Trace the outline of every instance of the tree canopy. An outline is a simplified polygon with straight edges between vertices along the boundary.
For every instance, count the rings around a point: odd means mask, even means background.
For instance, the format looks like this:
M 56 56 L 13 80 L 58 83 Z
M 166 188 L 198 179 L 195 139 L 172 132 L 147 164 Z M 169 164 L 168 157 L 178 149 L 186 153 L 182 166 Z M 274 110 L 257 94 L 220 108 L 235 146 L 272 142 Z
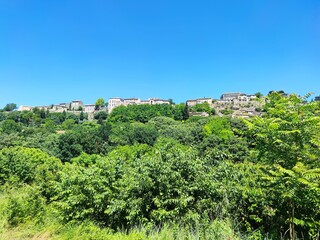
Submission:
M 125 239 L 127 234 L 139 234 L 134 239 L 150 239 L 154 231 L 158 240 L 162 232 L 174 239 L 319 239 L 320 216 L 320 105 L 316 102 L 307 102 L 305 97 L 279 92 L 270 92 L 266 97 L 261 116 L 246 118 L 235 118 L 214 116 L 189 118 L 187 105 L 133 105 L 116 107 L 109 115 L 102 111 L 98 112 L 91 121 L 87 121 L 84 113 L 78 115 L 66 112 L 52 113 L 39 109 L 31 111 L 9 111 L 0 113 L 0 214 L 3 218 L 0 233 L 17 229 L 31 228 L 24 237 L 37 236 L 35 232 L 40 229 L 53 235 L 62 233 L 62 229 L 78 229 L 81 234 L 74 239 L 87 239 L 93 236 L 97 239 L 107 239 L 118 235 Z M 204 111 L 205 103 L 197 110 Z M 73 238 L 68 235 L 64 239 Z

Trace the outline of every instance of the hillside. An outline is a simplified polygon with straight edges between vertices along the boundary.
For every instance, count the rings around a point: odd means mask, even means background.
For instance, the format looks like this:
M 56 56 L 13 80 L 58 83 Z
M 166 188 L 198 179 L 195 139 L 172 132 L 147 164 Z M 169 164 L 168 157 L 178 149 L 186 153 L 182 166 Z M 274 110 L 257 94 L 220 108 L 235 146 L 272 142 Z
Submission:
M 90 122 L 86 116 L 67 111 L 52 112 L 37 108 L 30 111 L 10 111 L 0 112 L 0 239 L 319 239 L 320 215 L 320 101 L 308 102 L 294 94 L 288 95 L 272 92 L 261 101 L 257 99 L 245 101 L 209 101 L 187 104 L 132 104 L 117 106 L 111 112 L 97 111 Z M 197 113 L 207 113 L 205 117 L 191 115 Z

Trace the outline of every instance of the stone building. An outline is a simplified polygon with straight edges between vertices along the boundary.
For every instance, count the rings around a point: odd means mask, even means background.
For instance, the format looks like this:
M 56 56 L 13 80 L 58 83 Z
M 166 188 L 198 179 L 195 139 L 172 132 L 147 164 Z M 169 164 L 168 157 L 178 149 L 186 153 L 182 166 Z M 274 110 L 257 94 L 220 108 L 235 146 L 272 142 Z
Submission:
M 84 104 L 83 107 L 83 111 L 87 113 L 90 113 L 95 111 L 95 104 Z
M 128 105 L 139 104 L 141 100 L 138 98 L 124 98 L 126 99 L 121 99 L 123 100 L 123 104 L 126 106 Z
M 51 112 L 60 112 L 67 111 L 68 109 L 68 107 L 66 107 L 70 104 L 65 103 L 61 103 L 63 104 L 52 105 L 51 109 L 48 110 Z
M 157 104 L 170 104 L 170 101 L 157 98 L 151 98 L 147 100 L 142 100 L 139 98 L 123 98 L 125 99 L 120 98 L 116 97 L 118 98 L 109 98 L 108 105 L 108 110 L 109 114 L 114 108 L 124 105 L 122 106 L 135 105 L 148 104 L 152 105 Z
M 70 110 L 77 110 L 80 108 L 78 107 L 83 107 L 83 102 L 79 100 L 75 100 L 71 102 L 70 105 Z
M 109 98 L 108 105 L 108 111 L 109 113 L 115 108 L 119 106 L 124 105 L 123 100 L 123 99 L 117 97 L 115 98 Z
M 170 104 L 170 101 L 169 100 L 165 100 L 156 98 L 151 98 L 147 101 L 149 101 L 149 104 L 153 105 L 158 104 Z
M 31 111 L 32 109 L 32 107 L 28 106 L 20 106 L 18 109 L 18 111 Z
M 197 104 L 201 104 L 207 102 L 209 105 L 210 106 L 212 105 L 213 99 L 211 98 L 199 98 L 197 99 L 187 100 L 186 104 L 187 104 L 188 107 L 191 107 L 197 105 Z
M 233 92 L 231 93 L 225 93 L 221 95 L 220 100 L 225 101 L 231 101 L 235 99 L 237 99 L 241 96 L 245 96 L 245 94 L 243 93 L 237 92 Z

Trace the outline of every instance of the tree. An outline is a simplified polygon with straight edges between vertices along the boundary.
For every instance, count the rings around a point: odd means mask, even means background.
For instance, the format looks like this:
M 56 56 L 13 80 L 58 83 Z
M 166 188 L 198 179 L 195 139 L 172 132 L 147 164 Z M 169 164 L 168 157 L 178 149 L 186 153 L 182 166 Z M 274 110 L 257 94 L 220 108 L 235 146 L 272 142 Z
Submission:
M 213 134 L 217 136 L 221 139 L 226 140 L 229 138 L 233 137 L 233 132 L 231 128 L 230 122 L 227 118 L 219 117 L 215 117 L 215 118 L 209 121 L 203 128 L 204 134 L 205 136 L 209 136 Z
M 68 119 L 64 121 L 61 125 L 62 129 L 67 130 L 69 130 L 73 128 L 75 124 L 75 120 L 73 119 Z
M 309 168 L 301 162 L 297 162 L 295 166 L 291 169 L 284 168 L 279 165 L 275 165 L 273 169 L 269 171 L 269 175 L 268 179 L 271 185 L 276 186 L 276 188 L 270 188 L 278 198 L 278 204 L 286 210 L 287 214 L 286 222 L 289 223 L 290 239 L 295 239 L 295 226 L 300 227 L 299 232 L 304 230 L 306 225 L 309 233 L 313 239 L 316 239 L 318 234 L 317 231 L 320 226 L 318 219 L 320 219 L 320 168 Z
M 12 111 L 17 108 L 17 105 L 14 103 L 10 103 L 6 104 L 6 106 L 2 109 L 5 111 Z
M 94 114 L 94 119 L 100 120 L 98 119 L 105 120 L 106 120 L 108 116 L 108 113 L 105 111 L 100 111 Z
M 81 121 L 85 121 L 83 120 L 88 119 L 88 114 L 83 112 L 84 111 L 81 111 L 79 116 L 79 120 Z
M 1 124 L 1 129 L 2 127 L 3 132 L 7 133 L 20 132 L 22 128 L 21 128 L 20 124 L 11 119 L 6 119 L 8 120 L 4 120 Z
M 183 112 L 183 120 L 187 120 L 189 117 L 189 109 L 187 104 L 185 104 Z
M 212 113 L 212 111 L 210 106 L 208 102 L 204 102 L 204 103 L 197 104 L 191 107 L 190 108 L 190 112 L 207 112 L 210 116 Z
M 303 99 L 295 95 L 286 95 L 280 92 L 270 92 L 266 99 L 265 110 L 265 114 L 256 117 L 249 120 L 243 120 L 246 124 L 249 130 L 248 132 L 254 143 L 255 148 L 251 155 L 255 157 L 254 161 L 261 162 L 265 164 L 271 165 L 269 170 L 270 178 L 270 191 L 273 191 L 277 197 L 278 205 L 283 207 L 278 210 L 278 215 L 287 216 L 281 224 L 289 223 L 290 237 L 293 240 L 295 232 L 295 225 L 305 226 L 301 230 L 316 231 L 320 226 L 319 222 L 313 221 L 311 225 L 300 221 L 304 219 L 296 219 L 295 215 L 301 216 L 305 219 L 317 219 L 313 216 L 320 216 L 319 207 L 312 210 L 308 210 L 308 205 L 313 202 L 318 206 L 320 205 L 319 194 L 319 177 L 310 179 L 310 175 L 318 171 L 320 151 L 320 118 L 318 114 L 320 108 L 314 103 L 305 103 L 305 99 L 311 95 L 307 94 Z M 280 195 L 279 189 L 283 190 Z
M 191 145 L 197 145 L 202 140 L 203 136 L 202 126 L 199 123 L 195 122 L 176 122 L 178 123 L 167 125 L 163 125 L 161 129 L 159 129 L 159 133 L 162 137 L 175 139 L 176 140 L 183 144 L 190 146 Z
M 255 93 L 255 96 L 258 98 L 260 98 L 264 95 L 260 92 L 256 92 L 258 93 Z
M 44 124 L 44 128 L 48 131 L 53 133 L 54 131 L 55 133 L 55 125 L 54 121 L 50 119 L 46 119 Z
M 132 145 L 137 143 L 144 144 L 153 145 L 157 139 L 158 133 L 156 129 L 153 125 L 149 124 L 145 124 L 137 122 L 133 122 L 135 123 L 125 123 L 119 124 L 113 127 L 111 132 L 110 139 L 111 143 L 114 145 Z
M 29 184 L 36 183 L 48 196 L 52 194 L 54 181 L 57 177 L 56 172 L 60 168 L 61 164 L 60 160 L 56 158 L 52 157 L 38 149 L 33 148 L 15 147 L 5 148 L 0 151 L 0 184 L 4 184 L 8 181 L 15 181 L 15 183 L 20 182 Z
M 66 119 L 73 119 L 75 122 L 76 123 L 78 124 L 80 119 L 79 120 L 79 115 L 72 113 L 68 113 L 70 112 L 66 113 Z
M 185 104 L 183 103 L 181 103 L 174 106 L 174 119 L 179 121 L 184 120 L 184 116 Z
M 135 121 L 145 123 L 147 122 L 151 119 L 158 116 L 164 116 L 173 118 L 175 113 L 174 112 L 174 107 L 173 105 L 165 104 L 159 104 L 153 105 L 144 104 L 140 105 L 136 105 L 120 106 L 115 108 L 110 114 L 109 118 L 109 122 L 115 123 L 118 122 L 131 122 Z
M 102 98 L 98 98 L 96 102 L 95 103 L 95 110 L 100 110 L 101 108 L 101 107 L 105 106 L 105 100 Z
M 24 111 L 21 113 L 21 117 L 20 121 L 24 124 L 28 126 L 32 121 L 33 117 L 33 113 L 29 111 Z

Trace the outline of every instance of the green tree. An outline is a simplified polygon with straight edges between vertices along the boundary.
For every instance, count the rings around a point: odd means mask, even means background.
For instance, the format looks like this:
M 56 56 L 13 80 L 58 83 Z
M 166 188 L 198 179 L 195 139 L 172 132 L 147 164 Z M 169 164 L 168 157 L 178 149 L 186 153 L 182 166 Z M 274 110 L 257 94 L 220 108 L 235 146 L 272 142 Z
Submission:
M 10 103 L 6 104 L 6 106 L 2 109 L 5 111 L 12 111 L 17 108 L 17 105 L 14 103 Z
M 23 129 L 22 128 L 19 123 L 18 123 L 11 119 L 6 119 L 8 120 L 4 120 L 1 124 L 1 127 L 3 131 L 3 132 L 8 133 L 19 132 Z
M 210 116 L 213 112 L 214 114 L 214 110 L 212 113 L 212 110 L 208 102 L 204 102 L 204 103 L 193 105 L 195 106 L 190 107 L 190 112 L 205 112 L 209 114 Z
M 164 126 L 160 129 L 159 130 L 159 135 L 166 138 L 171 138 L 176 140 L 183 144 L 190 146 L 196 145 L 200 143 L 201 142 L 203 138 L 203 134 L 202 127 L 199 123 L 195 122 L 178 122 L 175 124 Z
M 50 119 L 46 119 L 44 124 L 44 128 L 48 131 L 53 133 L 54 131 L 55 133 L 55 125 L 54 121 Z
M 81 111 L 79 116 L 79 120 L 82 121 L 89 119 L 88 118 L 88 114 L 83 112 L 84 111 Z
M 174 106 L 174 119 L 180 121 L 187 119 L 184 115 L 185 115 L 184 110 L 185 112 L 185 104 L 183 103 L 181 103 Z
M 95 103 L 95 110 L 100 110 L 101 108 L 101 107 L 105 106 L 105 100 L 102 98 L 98 98 L 96 102 Z
M 289 96 L 276 92 L 270 92 L 266 99 L 265 113 L 261 116 L 244 121 L 249 129 L 249 134 L 254 142 L 254 150 L 252 156 L 255 156 L 255 161 L 264 163 L 272 166 L 282 173 L 285 173 L 285 182 L 279 181 L 271 190 L 277 192 L 277 188 L 284 190 L 279 200 L 284 202 L 280 203 L 285 204 L 283 209 L 278 211 L 287 217 L 284 222 L 290 225 L 290 238 L 293 239 L 294 235 L 294 226 L 301 223 L 295 219 L 294 215 L 300 215 L 304 214 L 304 219 L 309 219 L 319 215 L 319 211 L 307 211 L 307 207 L 310 201 L 314 201 L 319 205 L 319 198 L 314 194 L 310 192 L 314 191 L 308 187 L 304 192 L 302 189 L 313 184 L 317 184 L 314 179 L 309 183 L 310 179 L 303 177 L 302 172 L 314 171 L 319 166 L 320 146 L 320 118 L 317 114 L 319 110 L 315 103 L 305 103 L 305 98 L 301 98 L 294 94 Z M 308 230 L 314 232 L 315 228 L 319 228 L 319 222 L 316 227 L 314 226 Z M 270 169 L 270 175 L 273 176 L 275 170 Z M 302 229 L 305 231 L 309 226 Z
M 31 122 L 32 124 L 33 117 L 33 113 L 29 111 L 23 111 L 21 114 L 21 116 L 20 121 L 24 124 L 28 126 Z
M 41 191 L 43 191 L 44 195 L 48 197 L 52 196 L 54 192 L 54 185 L 57 178 L 56 172 L 61 168 L 61 163 L 59 159 L 52 157 L 38 149 L 31 148 L 15 147 L 5 148 L 0 151 L 0 184 L 3 184 L 7 182 L 11 183 L 13 185 L 17 183 L 35 184 L 40 187 Z
M 156 129 L 153 125 L 149 124 L 145 124 L 137 122 L 133 122 L 135 123 L 126 123 L 118 124 L 112 128 L 111 132 L 110 139 L 111 144 L 116 145 L 132 145 L 138 143 L 143 144 L 153 145 L 158 137 L 158 133 Z
M 258 98 L 262 98 L 263 96 L 264 95 L 260 92 L 256 92 L 258 93 L 255 93 L 255 96 Z
M 113 123 L 120 122 L 131 122 L 135 121 L 145 123 L 149 121 L 151 119 L 158 116 L 164 116 L 173 118 L 174 116 L 174 107 L 173 105 L 165 104 L 159 104 L 153 105 L 143 104 L 141 105 L 135 105 L 121 106 L 117 107 L 110 113 L 109 118 L 109 122 Z
M 73 128 L 75 124 L 75 120 L 73 119 L 68 119 L 64 121 L 61 125 L 62 129 L 67 130 L 69 130 Z
M 100 111 L 94 114 L 94 118 L 98 120 L 101 119 L 102 120 L 106 120 L 108 116 L 108 113 L 105 111 Z
M 213 134 L 217 136 L 221 139 L 223 139 L 225 140 L 233 136 L 234 135 L 232 130 L 231 128 L 230 121 L 226 118 L 218 117 L 216 117 L 211 120 L 203 127 L 204 135 L 207 136 Z
M 268 178 L 271 186 L 276 186 L 276 188 L 271 188 L 274 193 L 277 197 L 277 203 L 280 209 L 285 210 L 286 214 L 285 222 L 289 224 L 290 234 L 290 239 L 295 239 L 295 230 L 298 226 L 298 232 L 304 232 L 314 239 L 320 236 L 318 231 L 320 225 L 319 221 L 320 217 L 320 168 L 309 168 L 301 162 L 297 162 L 295 166 L 291 169 L 284 168 L 279 165 L 275 165 L 273 169 L 269 170 L 270 174 Z M 277 219 L 281 219 L 281 216 L 276 215 Z

